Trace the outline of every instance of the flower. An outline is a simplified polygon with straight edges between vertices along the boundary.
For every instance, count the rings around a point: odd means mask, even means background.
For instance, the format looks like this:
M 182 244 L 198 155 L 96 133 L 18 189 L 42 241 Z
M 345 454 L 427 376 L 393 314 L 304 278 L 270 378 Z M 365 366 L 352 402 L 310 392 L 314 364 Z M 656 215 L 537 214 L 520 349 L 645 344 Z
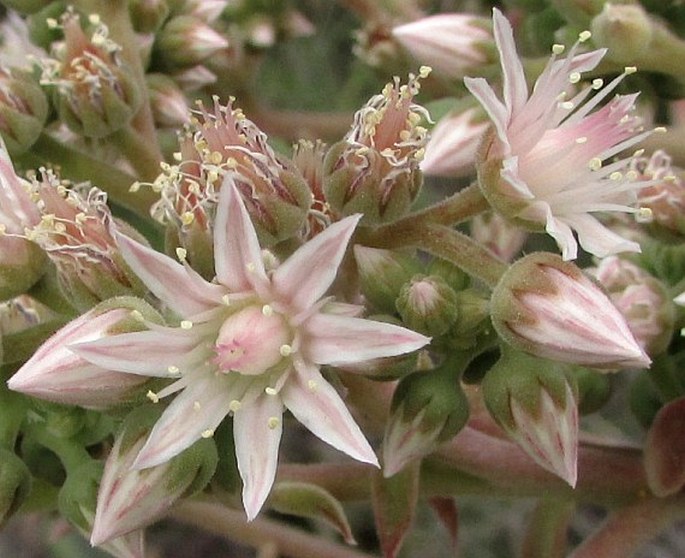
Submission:
M 339 365 L 410 352 L 427 344 L 429 338 L 397 326 L 353 317 L 336 311 L 338 306 L 322 297 L 333 281 L 359 217 L 354 215 L 332 225 L 297 250 L 289 259 L 276 268 L 267 271 L 254 228 L 232 178 L 227 177 L 220 191 L 214 235 L 216 281 L 208 283 L 192 269 L 120 235 L 119 241 L 125 260 L 157 297 L 182 318 L 178 327 L 153 326 L 148 331 L 128 333 L 70 347 L 78 355 L 103 368 L 142 375 L 177 378 L 175 382 L 149 398 L 155 401 L 172 393 L 181 392 L 163 413 L 132 466 L 141 469 L 164 463 L 202 437 L 209 437 L 225 417 L 232 412 L 237 461 L 243 484 L 243 500 L 248 519 L 253 519 L 261 508 L 274 481 L 282 428 L 281 416 L 285 407 L 318 437 L 358 460 L 377 466 L 377 458 L 336 391 L 319 372 L 319 365 Z
M 605 87 L 599 78 L 568 99 L 571 87 L 581 79 L 581 73 L 595 68 L 607 51 L 601 49 L 576 55 L 579 44 L 590 38 L 590 32 L 583 32 L 565 60 L 556 58 L 564 49 L 562 45 L 554 45 L 553 55 L 529 95 L 522 64 L 517 55 L 511 25 L 496 8 L 493 12 L 495 38 L 503 72 L 503 101 L 497 98 L 491 86 L 482 78 L 465 78 L 465 84 L 486 110 L 494 124 L 494 130 L 484 148 L 478 171 L 484 193 L 495 209 L 510 219 L 533 230 L 545 230 L 556 240 L 565 260 L 576 259 L 578 243 L 587 251 L 601 257 L 624 251 L 640 251 L 639 245 L 610 231 L 592 213 L 604 211 L 619 212 L 637 212 L 632 206 L 637 190 L 646 184 L 635 181 L 634 173 L 626 172 L 630 160 L 613 158 L 651 133 L 641 131 L 639 119 L 633 115 L 637 94 L 618 96 L 596 110 L 599 105 L 634 68 L 630 67 Z M 593 97 L 589 95 L 592 90 L 599 90 Z

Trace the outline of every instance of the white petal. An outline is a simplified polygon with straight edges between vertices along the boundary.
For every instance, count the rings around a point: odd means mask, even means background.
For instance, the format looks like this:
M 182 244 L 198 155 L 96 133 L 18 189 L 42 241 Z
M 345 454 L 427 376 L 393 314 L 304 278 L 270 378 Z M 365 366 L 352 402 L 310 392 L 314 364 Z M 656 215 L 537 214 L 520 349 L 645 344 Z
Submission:
M 178 366 L 185 358 L 198 344 L 197 337 L 189 335 L 185 336 L 167 334 L 157 331 L 142 331 L 115 335 L 90 342 L 70 345 L 69 349 L 86 360 L 103 368 L 140 375 L 159 377 L 169 377 L 169 366 Z
M 227 380 L 223 375 L 216 378 L 213 374 L 207 374 L 190 382 L 187 388 L 180 393 L 164 412 L 156 424 L 132 467 L 136 469 L 143 469 L 163 463 L 183 451 L 203 436 L 210 435 L 227 415 L 232 398 Z
M 493 90 L 484 78 L 478 78 L 464 77 L 464 83 L 467 88 L 480 103 L 489 116 L 494 125 L 499 139 L 508 149 L 509 145 L 507 130 L 509 117 L 506 108 L 498 98 Z
M 361 215 L 354 215 L 346 218 L 332 225 L 302 246 L 275 271 L 272 278 L 274 288 L 284 300 L 297 310 L 307 309 L 324 295 L 334 280 L 348 244 Z
M 500 55 L 500 61 L 504 78 L 503 91 L 509 117 L 522 109 L 528 98 L 528 90 L 523 67 L 517 53 L 513 35 L 513 31 L 509 22 L 499 10 L 493 8 L 493 28 L 495 39 Z
M 278 395 L 262 394 L 249 404 L 245 404 L 234 415 L 234 435 L 237 463 L 243 483 L 243 501 L 248 520 L 254 519 L 261 509 L 270 492 L 275 478 L 278 460 L 278 452 L 282 431 L 282 423 L 283 403 Z
M 554 238 L 562 252 L 562 258 L 567 261 L 576 259 L 578 247 L 576 240 L 570 227 L 564 222 L 553 215 L 550 208 L 546 222 L 546 229 L 547 233 Z
M 280 392 L 286 406 L 296 418 L 314 434 L 324 441 L 357 460 L 379 466 L 376 456 L 342 400 L 335 390 L 321 375 L 316 367 L 302 363 L 295 363 L 296 369 Z
M 181 316 L 188 317 L 208 310 L 215 306 L 223 294 L 223 290 L 218 286 L 207 282 L 198 277 L 191 277 L 183 265 L 164 255 L 148 247 L 142 245 L 121 234 L 117 234 L 117 241 L 122 254 L 126 262 L 147 287 L 170 308 Z M 203 282 L 203 288 L 198 288 L 198 280 Z
M 251 220 L 232 178 L 228 175 L 224 180 L 219 197 L 215 224 L 214 241 L 215 264 L 218 281 L 231 291 L 236 292 L 254 290 L 255 286 L 264 285 L 267 280 L 257 236 Z
M 580 244 L 586 251 L 599 257 L 604 257 L 622 252 L 640 252 L 641 250 L 638 243 L 628 240 L 615 233 L 603 225 L 594 217 L 588 214 L 580 214 L 567 219 L 568 223 L 576 230 Z
M 405 328 L 391 324 L 359 318 L 325 314 L 317 314 L 308 319 L 305 326 L 308 335 L 306 345 L 303 349 L 309 360 L 318 364 L 340 365 L 357 363 L 372 359 L 403 354 L 419 349 L 430 342 L 430 338 Z

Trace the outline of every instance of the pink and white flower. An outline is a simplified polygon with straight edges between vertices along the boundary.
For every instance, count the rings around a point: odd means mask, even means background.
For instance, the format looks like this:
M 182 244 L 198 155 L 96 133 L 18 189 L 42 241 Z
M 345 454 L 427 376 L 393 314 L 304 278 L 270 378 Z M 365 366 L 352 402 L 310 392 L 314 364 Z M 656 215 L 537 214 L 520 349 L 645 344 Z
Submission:
M 489 114 L 494 126 L 492 137 L 484 147 L 478 175 L 485 194 L 496 209 L 507 217 L 534 230 L 544 230 L 555 239 L 565 260 L 576 259 L 579 243 L 587 251 L 601 257 L 624 251 L 640 251 L 639 245 L 612 232 L 592 214 L 598 212 L 637 212 L 633 206 L 637 190 L 644 187 L 628 169 L 629 159 L 612 159 L 641 140 L 652 131 L 642 131 L 639 118 L 633 115 L 637 94 L 619 96 L 599 107 L 626 75 L 636 71 L 631 67 L 604 87 L 600 78 L 573 94 L 574 85 L 580 81 L 582 73 L 593 70 L 605 54 L 605 48 L 577 55 L 578 46 L 591 36 L 584 31 L 565 59 L 556 58 L 564 50 L 562 45 L 555 45 L 551 58 L 529 94 L 522 64 L 517 54 L 511 25 L 496 8 L 493 14 L 495 39 L 500 55 L 503 77 L 503 100 L 497 97 L 492 87 L 482 78 L 465 78 L 465 84 Z
M 429 338 L 398 326 L 366 320 L 335 311 L 337 306 L 324 296 L 334 279 L 360 215 L 352 216 L 334 224 L 298 249 L 294 254 L 274 270 L 266 267 L 250 217 L 230 176 L 221 187 L 214 233 L 216 280 L 207 282 L 191 269 L 124 236 L 118 238 L 124 259 L 155 295 L 181 318 L 178 328 L 150 324 L 150 330 L 113 336 L 70 347 L 77 355 L 103 368 L 146 376 L 174 378 L 174 382 L 156 394 L 148 394 L 153 401 L 180 392 L 160 418 L 132 466 L 140 470 L 166 462 L 200 438 L 210 436 L 226 416 L 232 413 L 238 466 L 243 482 L 243 500 L 248 519 L 253 519 L 264 504 L 275 478 L 282 427 L 282 413 L 286 408 L 315 435 L 356 459 L 377 466 L 376 456 L 339 395 L 319 372 L 319 365 L 340 365 L 411 352 L 427 344 Z

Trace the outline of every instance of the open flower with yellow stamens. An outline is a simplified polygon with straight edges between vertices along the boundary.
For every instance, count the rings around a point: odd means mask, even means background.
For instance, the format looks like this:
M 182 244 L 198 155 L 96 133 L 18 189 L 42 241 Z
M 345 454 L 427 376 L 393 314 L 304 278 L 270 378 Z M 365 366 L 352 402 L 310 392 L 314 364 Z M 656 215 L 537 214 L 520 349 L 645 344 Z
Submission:
M 174 382 L 158 393 L 148 393 L 153 402 L 180 391 L 160 418 L 132 466 L 141 469 L 164 463 L 200 438 L 210 436 L 226 416 L 232 413 L 238 466 L 244 484 L 243 501 L 249 520 L 257 515 L 269 493 L 275 477 L 283 414 L 285 407 L 316 436 L 358 460 L 377 465 L 376 456 L 337 393 L 318 371 L 321 365 L 343 365 L 410 352 L 427 344 L 429 338 L 398 326 L 353 317 L 323 297 L 333 281 L 360 216 L 351 216 L 334 224 L 298 249 L 291 257 L 273 270 L 266 268 L 255 230 L 233 180 L 229 176 L 221 187 L 214 233 L 216 281 L 207 282 L 190 268 L 121 235 L 118 240 L 125 260 L 154 294 L 182 318 L 177 328 L 151 325 L 148 331 L 116 335 L 70 347 L 75 353 L 94 364 L 110 370 L 150 376 L 175 378 Z
M 645 186 L 629 168 L 630 160 L 613 158 L 653 132 L 642 130 L 639 118 L 633 115 L 637 94 L 618 96 L 599 107 L 625 76 L 635 71 L 631 66 L 605 87 L 599 78 L 570 96 L 582 73 L 593 70 L 605 54 L 604 49 L 577 54 L 578 46 L 591 36 L 584 31 L 565 59 L 556 57 L 564 50 L 562 45 L 555 45 L 551 59 L 529 93 L 522 64 L 517 55 L 511 26 L 502 13 L 494 9 L 494 33 L 503 72 L 503 100 L 499 99 L 490 85 L 482 78 L 465 78 L 465 84 L 489 114 L 494 126 L 493 132 L 482 148 L 478 176 L 485 195 L 496 210 L 511 220 L 532 230 L 544 230 L 555 239 L 565 260 L 576 259 L 579 242 L 586 251 L 601 257 L 624 251 L 640 251 L 639 245 L 612 232 L 592 214 L 598 212 L 635 212 L 636 191 Z

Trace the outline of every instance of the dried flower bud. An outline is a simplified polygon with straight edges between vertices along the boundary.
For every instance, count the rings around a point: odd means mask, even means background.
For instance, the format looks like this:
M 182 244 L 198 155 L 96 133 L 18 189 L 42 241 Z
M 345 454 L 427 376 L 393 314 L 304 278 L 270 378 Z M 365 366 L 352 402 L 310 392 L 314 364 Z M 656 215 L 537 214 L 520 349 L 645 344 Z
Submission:
M 466 423 L 469 415 L 469 405 L 465 394 L 458 379 L 470 360 L 464 354 L 461 361 L 454 359 L 431 371 L 418 371 L 402 379 L 395 390 L 391 407 L 391 416 L 387 425 L 383 445 L 383 473 L 385 477 L 393 476 L 413 460 L 424 456 L 434 451 L 441 443 L 450 439 L 460 431 Z
M 516 348 L 538 356 L 564 362 L 605 369 L 632 367 L 645 368 L 652 362 L 635 340 L 625 320 L 605 293 L 576 266 L 553 254 L 540 252 L 531 254 L 515 262 L 502 278 L 493 291 L 491 302 L 492 322 L 500 337 Z
M 8 388 L 42 399 L 89 408 L 103 408 L 129 401 L 134 397 L 138 387 L 149 379 L 145 376 L 110 371 L 91 364 L 73 352 L 69 346 L 128 331 L 139 331 L 145 329 L 144 321 L 160 322 L 161 318 L 149 305 L 138 299 L 120 297 L 105 302 L 66 325 L 45 342 L 8 381 Z
M 432 336 L 438 336 L 444 334 L 457 319 L 458 307 L 457 293 L 440 276 L 432 276 L 417 275 L 403 285 L 396 301 L 396 307 L 404 323 L 413 330 Z
M 469 14 L 449 13 L 431 16 L 398 26 L 392 30 L 392 34 L 399 43 L 409 51 L 419 63 L 430 65 L 438 74 L 450 79 L 457 80 L 468 74 L 478 73 L 483 66 L 494 61 L 492 53 L 494 45 L 490 20 Z
M 423 67 L 419 77 L 410 75 L 407 85 L 401 85 L 398 78 L 386 85 L 381 94 L 372 97 L 366 105 L 356 113 L 352 128 L 343 141 L 333 145 L 326 156 L 324 190 L 328 202 L 333 210 L 344 215 L 364 213 L 362 223 L 373 224 L 392 221 L 407 213 L 421 186 L 422 180 L 419 164 L 424 156 L 427 132 L 420 122 L 430 119 L 426 110 L 412 101 L 420 88 L 419 79 L 428 75 L 430 69 Z
M 635 338 L 643 349 L 652 356 L 665 351 L 671 339 L 675 320 L 673 306 L 666 288 L 661 282 L 641 268 L 631 262 L 616 256 L 612 256 L 602 260 L 599 265 L 592 273 L 607 290 L 612 301 L 624 317 Z
M 60 118 L 77 134 L 95 138 L 104 137 L 124 127 L 138 110 L 142 98 L 137 83 L 129 69 L 119 56 L 120 47 L 108 38 L 108 28 L 95 16 L 89 18 L 95 29 L 89 39 L 81 27 L 78 16 L 70 11 L 63 18 L 65 41 L 63 54 L 59 59 L 42 60 L 43 70 L 40 83 L 54 87 L 56 105 Z
M 201 63 L 219 51 L 229 46 L 228 40 L 199 18 L 188 15 L 180 15 L 167 21 L 158 34 L 156 44 L 156 53 L 166 67 L 172 69 L 190 67 Z
M 501 358 L 487 373 L 481 385 L 484 401 L 491 415 L 512 439 L 539 465 L 557 475 L 574 488 L 577 478 L 578 417 L 575 386 L 570 383 L 559 364 L 541 359 L 505 348 Z

